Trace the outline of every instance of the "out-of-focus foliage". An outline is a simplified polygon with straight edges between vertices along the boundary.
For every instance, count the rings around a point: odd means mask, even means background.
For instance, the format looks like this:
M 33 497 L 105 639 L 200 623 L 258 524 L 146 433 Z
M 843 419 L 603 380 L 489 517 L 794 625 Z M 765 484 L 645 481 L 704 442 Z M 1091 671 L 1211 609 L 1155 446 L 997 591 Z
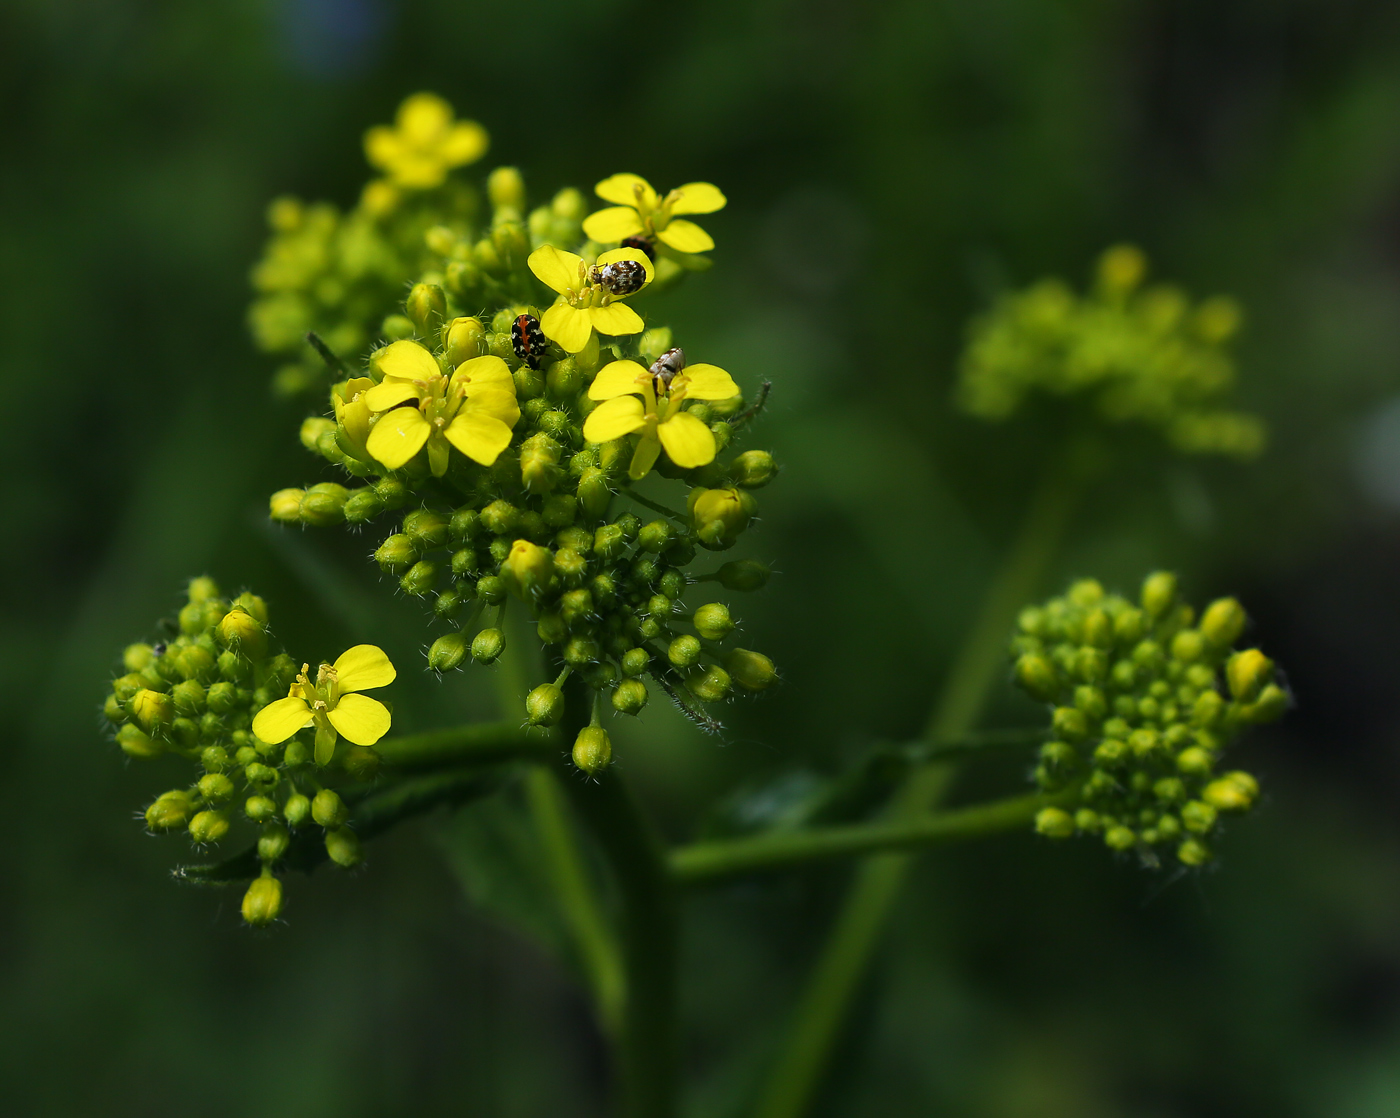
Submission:
M 777 386 L 760 434 L 786 467 L 754 553 L 780 573 L 742 622 L 783 665 L 787 685 L 735 716 L 722 748 L 655 703 L 626 737 L 629 771 L 677 837 L 717 793 L 785 768 L 781 742 L 803 739 L 834 772 L 857 741 L 911 738 L 1064 415 L 1037 407 L 990 426 L 954 406 L 956 364 L 970 319 L 1046 274 L 1082 278 L 1105 245 L 1131 240 L 1184 290 L 1232 292 L 1249 311 L 1235 350 L 1240 406 L 1268 422 L 1271 447 L 1253 464 L 1166 461 L 1152 435 L 1093 491 L 1046 594 L 1088 570 L 1123 592 L 1148 568 L 1175 568 L 1191 600 L 1238 594 L 1256 618 L 1248 637 L 1287 664 L 1299 709 L 1239 754 L 1271 792 L 1218 846 L 1219 868 L 1188 884 L 1117 868 L 1098 849 L 1013 838 L 926 859 L 824 1100 L 829 1114 L 1365 1116 L 1400 1107 L 1400 829 L 1396 707 L 1400 470 L 1400 11 L 1379 1 L 1097 6 L 1014 0 L 998 5 L 525 5 L 326 0 L 199 4 L 17 0 L 0 10 L 5 163 L 0 169 L 0 367 L 7 403 L 0 659 L 9 698 L 0 934 L 6 1007 L 0 1074 L 16 1114 L 147 1113 L 173 1099 L 196 1099 L 204 1115 L 365 1114 L 473 1105 L 480 1114 L 595 1113 L 603 1088 L 574 985 L 543 953 L 471 908 L 436 844 L 468 844 L 470 823 L 407 828 L 377 846 L 375 871 L 349 885 L 321 873 L 296 886 L 289 926 L 264 937 L 240 930 L 235 893 L 212 921 L 208 897 L 163 882 L 169 853 L 121 815 L 142 805 L 151 775 L 94 757 L 102 713 L 88 700 L 114 649 L 178 604 L 170 590 L 200 572 L 266 596 L 289 648 L 369 640 L 408 664 L 428 633 L 409 610 L 381 611 L 360 542 L 266 528 L 265 493 L 332 479 L 289 438 L 303 413 L 268 399 L 269 364 L 246 333 L 247 275 L 263 249 L 265 199 L 286 193 L 356 205 L 361 132 L 416 88 L 435 88 L 493 132 L 493 158 L 543 181 L 593 182 L 617 169 L 590 154 L 626 145 L 630 168 L 656 182 L 721 181 L 732 204 L 704 224 L 723 247 L 708 275 L 658 315 L 712 340 L 717 365 L 760 368 Z M 833 898 L 820 877 L 698 895 L 686 958 L 695 1113 L 729 1113 L 762 1065 Z M 394 700 L 426 726 L 493 712 L 494 696 L 404 672 Z M 959 796 L 1020 786 L 1023 763 L 989 763 L 968 776 Z M 994 720 L 1019 725 L 1037 716 L 1007 683 Z M 546 63 L 580 89 L 528 77 Z M 609 112 L 583 111 L 620 85 Z

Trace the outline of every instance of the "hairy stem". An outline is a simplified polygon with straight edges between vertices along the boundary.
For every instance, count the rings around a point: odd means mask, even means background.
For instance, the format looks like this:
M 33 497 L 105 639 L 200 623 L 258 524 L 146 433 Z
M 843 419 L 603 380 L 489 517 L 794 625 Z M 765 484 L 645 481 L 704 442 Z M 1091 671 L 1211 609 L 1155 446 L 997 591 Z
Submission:
M 675 884 L 670 875 L 662 842 L 613 768 L 607 768 L 588 781 L 574 771 L 563 780 L 579 819 L 593 836 L 613 878 L 620 904 L 619 918 L 625 985 L 620 1026 L 615 1043 L 623 1118 L 669 1118 L 673 1115 L 677 1041 L 675 1016 L 676 914 Z M 567 741 L 589 721 L 593 693 L 575 676 L 565 683 L 567 711 L 563 724 Z
M 516 722 L 501 721 L 492 723 L 477 723 L 382 740 L 374 746 L 385 762 L 401 773 L 467 765 L 487 764 L 513 760 L 542 760 L 558 753 L 558 736 L 541 730 L 527 731 Z
M 862 864 L 802 997 L 777 1064 L 761 1095 L 756 1118 L 798 1118 L 808 1110 L 850 1007 L 908 871 L 912 854 L 890 853 L 873 856 Z M 1005 662 L 1005 644 L 1018 611 L 1033 595 L 1060 544 L 1083 483 L 1083 460 L 1072 452 L 1043 476 L 1015 543 L 987 589 L 975 621 L 948 674 L 926 729 L 927 741 L 963 738 L 972 729 Z M 915 770 L 891 805 L 888 816 L 892 823 L 917 817 L 931 810 L 945 791 L 953 773 L 947 764 L 932 763 Z
M 682 884 L 704 883 L 717 878 L 783 868 L 815 860 L 909 848 L 925 848 L 1027 827 L 1042 807 L 1069 801 L 1072 797 L 1032 794 L 935 814 L 869 823 L 768 832 L 734 839 L 706 841 L 673 849 L 670 858 L 671 871 Z

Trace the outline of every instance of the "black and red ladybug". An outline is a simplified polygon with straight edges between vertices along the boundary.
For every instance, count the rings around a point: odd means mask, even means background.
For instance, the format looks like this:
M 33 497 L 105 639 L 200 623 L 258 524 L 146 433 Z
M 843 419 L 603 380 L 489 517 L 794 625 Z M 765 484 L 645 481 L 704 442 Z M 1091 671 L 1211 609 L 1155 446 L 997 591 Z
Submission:
M 548 343 L 541 329 L 539 320 L 535 315 L 527 313 L 517 317 L 512 324 L 511 330 L 512 344 L 517 358 L 533 369 L 538 369 Z
M 641 289 L 647 281 L 647 269 L 641 262 L 629 259 L 622 259 L 603 265 L 594 265 L 590 276 L 592 282 L 602 287 L 612 295 L 620 297 L 630 295 Z

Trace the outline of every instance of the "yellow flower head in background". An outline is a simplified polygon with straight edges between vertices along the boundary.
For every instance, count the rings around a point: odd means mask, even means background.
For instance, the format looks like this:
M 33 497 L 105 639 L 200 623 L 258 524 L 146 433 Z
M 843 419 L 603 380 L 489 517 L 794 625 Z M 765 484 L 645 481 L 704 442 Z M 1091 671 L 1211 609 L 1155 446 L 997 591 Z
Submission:
M 621 248 L 603 253 L 590 268 L 581 257 L 547 244 L 532 252 L 527 262 L 534 275 L 561 296 L 541 317 L 541 328 L 544 334 L 571 354 L 583 351 L 594 331 L 613 336 L 629 335 L 642 331 L 645 324 L 637 313 L 619 301 L 639 292 L 654 279 L 654 268 L 649 258 L 639 250 Z
M 646 180 L 634 174 L 619 173 L 600 182 L 594 187 L 598 196 L 617 205 L 595 212 L 583 222 L 583 231 L 591 239 L 601 244 L 617 242 L 629 237 L 642 236 L 652 237 L 678 252 L 693 253 L 708 251 L 714 247 L 713 238 L 696 223 L 676 218 L 682 214 L 704 214 L 718 211 L 726 205 L 727 199 L 714 184 L 699 182 L 685 184 L 660 197 Z
M 362 395 L 363 403 L 373 412 L 383 412 L 370 430 L 366 443 L 369 454 L 390 469 L 400 469 L 426 445 L 432 475 L 442 477 L 449 463 L 449 444 L 478 463 L 490 466 L 510 442 L 512 429 L 520 417 L 513 380 L 505 361 L 490 354 L 463 362 L 449 377 L 443 373 L 432 354 L 415 342 L 405 340 L 392 343 L 375 360 L 385 379 Z M 408 409 L 396 406 L 412 399 L 418 406 Z
M 588 442 L 602 443 L 636 432 L 642 433 L 628 471 L 633 480 L 644 478 L 654 465 L 663 446 L 672 462 L 685 469 L 711 463 L 717 451 L 714 435 L 703 421 L 681 409 L 685 400 L 722 400 L 738 395 L 740 390 L 727 371 L 709 364 L 691 365 L 669 377 L 660 375 L 632 361 L 615 361 L 601 369 L 587 392 L 591 400 L 605 401 L 587 416 L 583 435 Z
M 422 92 L 410 96 L 399 106 L 394 127 L 379 125 L 368 130 L 363 141 L 368 162 L 386 173 L 394 185 L 414 189 L 429 189 L 442 185 L 450 169 L 474 162 L 486 152 L 490 140 L 484 128 L 474 120 L 455 121 L 452 106 L 438 95 Z
M 364 644 L 351 647 L 332 664 L 321 663 L 314 682 L 305 663 L 286 697 L 270 703 L 255 715 L 252 726 L 253 734 L 270 745 L 282 743 L 303 728 L 316 724 L 315 760 L 318 765 L 328 764 L 333 755 L 338 733 L 356 745 L 367 746 L 379 741 L 391 726 L 391 712 L 380 702 L 356 692 L 386 686 L 396 678 L 396 671 L 384 652 L 376 646 Z

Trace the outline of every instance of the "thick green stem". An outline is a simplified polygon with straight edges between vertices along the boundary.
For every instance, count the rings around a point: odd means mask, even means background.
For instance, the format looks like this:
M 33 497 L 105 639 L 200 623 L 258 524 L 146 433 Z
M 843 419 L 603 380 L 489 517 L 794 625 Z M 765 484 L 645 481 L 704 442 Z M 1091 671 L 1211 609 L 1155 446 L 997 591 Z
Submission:
M 909 868 L 911 854 L 884 854 L 871 857 L 862 865 L 802 997 L 786 1043 L 757 1107 L 757 1118 L 798 1118 L 807 1111 L 819 1086 L 841 1028 Z M 1033 596 L 1064 535 L 1083 480 L 1083 459 L 1072 452 L 1042 478 L 1016 542 L 987 590 L 975 622 L 948 675 L 925 732 L 929 741 L 962 738 L 972 729 L 1005 662 L 1005 644 L 1019 609 Z M 914 771 L 890 807 L 891 821 L 906 820 L 928 812 L 944 793 L 953 774 L 947 764 L 932 763 Z
M 478 723 L 382 740 L 374 746 L 385 762 L 397 771 L 404 772 L 493 763 L 519 759 L 542 761 L 558 753 L 558 736 L 542 730 L 527 731 L 514 722 L 502 721 L 493 723 Z
M 1041 808 L 1069 798 L 1029 795 L 921 817 L 861 824 L 769 832 L 743 838 L 703 842 L 673 849 L 670 858 L 671 871 L 682 884 L 704 883 L 716 878 L 787 867 L 809 861 L 908 848 L 925 848 L 1027 827 Z
M 669 1118 L 673 1115 L 677 1048 L 675 992 L 676 942 L 676 892 L 660 839 L 613 768 L 606 768 L 591 780 L 574 771 L 563 779 L 579 819 L 594 837 L 608 867 L 617 891 L 625 984 L 621 1023 L 615 1039 L 622 1114 L 625 1118 Z M 567 711 L 563 726 L 567 742 L 588 722 L 593 694 L 576 676 L 565 682 Z
M 621 950 L 605 915 L 579 847 L 556 774 L 543 766 L 534 766 L 526 777 L 526 792 L 531 812 L 548 860 L 548 869 L 562 914 L 576 944 L 605 1034 L 617 1038 L 621 1023 L 625 988 Z

